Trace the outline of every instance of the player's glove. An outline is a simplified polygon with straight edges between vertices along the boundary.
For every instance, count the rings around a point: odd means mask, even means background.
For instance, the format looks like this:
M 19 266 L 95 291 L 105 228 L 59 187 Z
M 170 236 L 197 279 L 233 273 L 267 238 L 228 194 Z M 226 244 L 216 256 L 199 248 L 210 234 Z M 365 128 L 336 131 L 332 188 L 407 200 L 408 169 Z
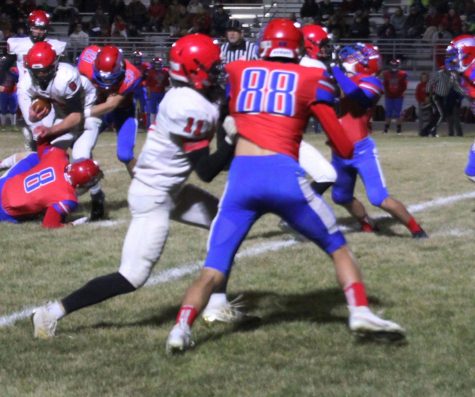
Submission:
M 225 140 L 229 145 L 234 145 L 236 141 L 237 137 L 237 133 L 238 133 L 234 118 L 229 115 L 224 119 L 223 123 L 223 127 L 226 133 Z

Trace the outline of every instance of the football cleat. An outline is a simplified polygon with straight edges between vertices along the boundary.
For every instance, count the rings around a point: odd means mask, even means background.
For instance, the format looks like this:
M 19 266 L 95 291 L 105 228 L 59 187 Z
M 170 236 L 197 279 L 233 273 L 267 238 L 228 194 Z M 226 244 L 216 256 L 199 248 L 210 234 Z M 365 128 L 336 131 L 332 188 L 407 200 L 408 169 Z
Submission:
M 53 314 L 48 310 L 48 305 L 37 308 L 33 312 L 32 317 L 32 321 L 34 329 L 34 338 L 43 339 L 49 339 L 54 337 L 57 324 L 57 320 Z
M 193 347 L 195 343 L 192 339 L 191 329 L 188 324 L 182 323 L 177 323 L 172 329 L 167 339 L 166 346 L 166 354 L 172 355 L 177 353 L 181 353 Z
M 226 301 L 220 304 L 214 305 L 209 305 L 203 310 L 202 317 L 205 323 L 209 325 L 214 322 L 235 323 L 243 322 L 252 318 L 253 317 L 240 310 L 244 305 L 242 301 L 242 296 L 239 296 L 230 302 Z
M 351 307 L 350 305 L 349 310 L 350 310 L 349 325 L 350 330 L 358 336 L 385 335 L 393 334 L 394 336 L 398 336 L 402 338 L 405 336 L 405 330 L 401 326 L 394 322 L 382 319 L 374 314 L 367 306 L 363 306 Z
M 422 229 L 420 231 L 412 233 L 412 238 L 415 239 L 427 239 L 429 237 L 427 233 Z
M 100 220 L 105 218 L 105 210 L 104 205 L 105 199 L 105 195 L 102 191 L 102 190 L 97 193 L 93 195 L 91 195 L 91 208 L 90 221 L 95 221 Z

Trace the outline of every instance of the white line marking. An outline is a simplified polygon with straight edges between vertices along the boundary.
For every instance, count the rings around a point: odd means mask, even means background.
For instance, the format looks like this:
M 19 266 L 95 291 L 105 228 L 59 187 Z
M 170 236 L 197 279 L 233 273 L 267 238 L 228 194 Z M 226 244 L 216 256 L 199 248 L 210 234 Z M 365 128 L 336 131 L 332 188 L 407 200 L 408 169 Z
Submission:
M 165 283 L 180 279 L 199 270 L 203 264 L 203 260 L 198 262 L 164 270 L 150 277 L 145 286 L 151 286 Z M 279 240 L 258 244 L 245 249 L 236 255 L 236 259 L 251 257 L 273 251 L 276 251 L 290 247 L 299 243 L 294 240 Z M 468 192 L 460 194 L 439 198 L 422 203 L 409 206 L 408 208 L 410 212 L 420 212 L 432 208 L 443 206 L 467 199 L 475 198 L 475 192 Z M 29 317 L 34 309 L 34 307 L 26 307 L 20 311 L 0 317 L 0 328 L 13 325 L 18 321 Z M 100 227 L 109 227 L 123 221 L 105 221 L 94 224 Z M 460 233 L 456 229 L 453 233 L 449 229 L 448 233 L 441 233 L 454 236 L 465 235 L 464 231 Z

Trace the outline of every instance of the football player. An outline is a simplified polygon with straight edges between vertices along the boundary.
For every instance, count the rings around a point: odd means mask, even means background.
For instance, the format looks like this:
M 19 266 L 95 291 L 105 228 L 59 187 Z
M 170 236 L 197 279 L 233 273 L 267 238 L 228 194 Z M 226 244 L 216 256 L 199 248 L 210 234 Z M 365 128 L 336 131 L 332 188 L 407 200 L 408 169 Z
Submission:
M 146 79 L 146 86 L 149 103 L 148 107 L 149 114 L 147 118 L 152 125 L 155 121 L 159 105 L 164 96 L 166 91 L 170 87 L 169 71 L 167 67 L 164 67 L 162 58 L 158 57 L 152 58 L 151 67 L 148 71 Z
M 450 43 L 446 50 L 446 54 L 445 65 L 447 70 L 459 73 L 461 80 L 461 86 L 466 96 L 470 102 L 472 113 L 475 114 L 475 36 L 473 35 L 464 34 L 456 37 Z M 475 182 L 475 142 L 471 147 L 469 152 L 467 166 L 466 164 L 465 173 L 470 180 Z
M 89 306 L 118 295 L 132 292 L 144 285 L 163 250 L 168 234 L 170 219 L 201 227 L 208 228 L 216 214 L 218 199 L 207 192 L 186 182 L 193 169 L 202 180 L 209 182 L 217 175 L 233 154 L 234 146 L 231 140 L 211 155 L 209 145 L 217 126 L 218 106 L 210 99 L 216 97 L 221 70 L 219 46 L 208 36 L 201 34 L 192 34 L 179 39 L 170 50 L 170 75 L 173 86 L 166 94 L 160 106 L 156 121 L 148 131 L 147 138 L 137 162 L 128 197 L 132 218 L 123 246 L 121 261 L 118 271 L 92 280 L 81 288 L 59 301 L 53 302 L 37 309 L 33 315 L 34 337 L 49 338 L 54 336 L 57 321 L 64 316 L 84 307 Z
M 332 73 L 342 91 L 343 95 L 340 101 L 340 115 L 339 119 L 347 137 L 351 142 L 353 148 L 351 157 L 345 157 L 333 149 L 332 162 L 337 172 L 337 179 L 332 189 L 332 197 L 334 202 L 345 207 L 351 215 L 360 222 L 362 230 L 366 232 L 373 232 L 375 227 L 362 204 L 354 195 L 354 190 L 357 176 L 359 175 L 366 190 L 369 202 L 382 209 L 408 228 L 414 238 L 427 238 L 428 236 L 415 219 L 407 210 L 403 204 L 389 195 L 381 166 L 379 162 L 376 144 L 370 135 L 370 128 L 369 124 L 372 107 L 376 104 L 383 92 L 381 81 L 375 75 L 380 71 L 380 56 L 378 48 L 370 44 L 357 43 L 353 46 L 347 46 L 342 48 L 339 53 L 343 69 L 338 66 L 332 66 Z M 347 77 L 343 70 L 349 75 Z
M 143 61 L 143 53 L 137 50 L 133 52 L 132 57 L 132 64 L 139 70 L 142 75 L 142 80 L 141 84 L 136 87 L 134 91 L 134 98 L 136 105 L 136 116 L 137 120 L 145 120 L 145 126 L 147 129 L 150 123 L 148 118 L 150 112 L 148 108 L 149 100 L 148 92 L 146 86 L 146 81 L 151 64 Z
M 0 128 L 6 127 L 7 117 L 11 118 L 10 119 L 10 124 L 12 127 L 16 126 L 16 115 L 18 107 L 17 89 L 18 75 L 18 70 L 16 66 L 12 66 L 9 70 L 4 73 L 0 70 L 0 75 L 3 75 L 0 88 Z
M 186 292 L 174 326 L 167 339 L 166 348 L 168 353 L 180 352 L 193 346 L 191 327 L 196 317 L 206 304 L 212 292 L 226 280 L 231 271 L 234 256 L 253 223 L 266 213 L 274 213 L 286 220 L 292 227 L 322 248 L 333 259 L 339 283 L 345 291 L 350 310 L 349 327 L 355 332 L 387 332 L 400 335 L 405 332 L 398 324 L 381 319 L 371 312 L 360 272 L 341 232 L 331 209 L 311 188 L 303 170 L 298 163 L 298 153 L 303 131 L 311 114 L 319 120 L 338 153 L 345 158 L 351 157 L 353 148 L 345 135 L 332 107 L 336 92 L 324 72 L 298 65 L 303 36 L 290 19 L 275 19 L 270 21 L 264 30 L 259 50 L 262 60 L 233 62 L 226 65 L 230 87 L 230 112 L 235 121 L 238 135 L 235 155 L 230 168 L 225 193 L 221 199 L 219 211 L 213 223 L 208 243 L 208 252 L 204 267 L 198 277 Z
M 96 92 L 94 87 L 86 78 L 82 78 L 76 68 L 68 63 L 58 62 L 57 54 L 48 42 L 40 41 L 32 46 L 24 58 L 25 66 L 28 73 L 23 79 L 26 87 L 23 93 L 25 103 L 30 103 L 27 116 L 30 123 L 37 125 L 33 128 L 32 140 L 47 140 L 54 146 L 66 149 L 72 146 L 72 161 L 91 158 L 93 149 L 97 141 L 101 120 L 90 116 L 83 118 L 83 112 L 89 111 L 96 101 Z M 90 188 L 91 200 L 91 220 L 96 220 L 104 217 L 104 195 L 99 184 Z M 49 99 L 52 103 L 54 117 L 51 125 L 44 122 L 47 115 L 47 108 L 40 109 L 39 114 L 32 104 L 33 100 L 39 97 Z
M 114 46 L 106 46 L 102 48 L 92 45 L 83 50 L 79 58 L 78 65 L 79 72 L 93 83 L 97 90 L 97 98 L 96 105 L 91 109 L 84 112 L 85 117 L 91 116 L 98 117 L 102 116 L 103 122 L 101 129 L 105 129 L 110 123 L 117 129 L 117 158 L 124 163 L 131 177 L 133 176 L 133 169 L 136 162 L 134 151 L 137 129 L 137 121 L 135 117 L 134 94 L 135 89 L 141 84 L 142 76 L 138 69 L 123 57 L 122 51 Z
M 399 59 L 394 58 L 389 61 L 389 70 L 385 70 L 383 73 L 383 77 L 385 98 L 385 104 L 386 116 L 384 130 L 386 134 L 389 130 L 392 118 L 396 119 L 396 131 L 398 135 L 402 132 L 402 111 L 404 99 L 404 94 L 407 88 L 408 83 L 407 78 L 407 73 L 403 70 L 401 70 L 400 65 L 401 64 Z
M 67 154 L 65 150 L 44 143 L 38 146 L 38 152 L 32 153 L 20 161 L 5 174 L 0 180 L 0 221 L 16 223 L 44 214 L 42 226 L 46 228 L 58 228 L 64 226 L 67 215 L 74 211 L 78 204 L 77 193 L 97 183 L 102 176 L 102 172 L 96 163 L 88 158 L 74 163 L 69 163 Z
M 61 41 L 47 37 L 50 20 L 49 14 L 42 10 L 34 10 L 28 16 L 29 37 L 10 37 L 7 41 L 7 50 L 8 54 L 2 63 L 2 69 L 7 70 L 16 62 L 18 70 L 19 78 L 17 92 L 19 106 L 27 127 L 23 131 L 26 141 L 26 145 L 31 144 L 31 133 L 34 127 L 40 124 L 50 126 L 52 125 L 55 117 L 54 110 L 43 119 L 41 123 L 30 121 L 29 114 L 30 100 L 26 92 L 29 87 L 30 81 L 28 78 L 28 72 L 25 67 L 24 62 L 24 58 L 33 45 L 40 42 L 45 42 L 50 44 L 59 57 L 63 54 L 67 44 L 66 42 Z

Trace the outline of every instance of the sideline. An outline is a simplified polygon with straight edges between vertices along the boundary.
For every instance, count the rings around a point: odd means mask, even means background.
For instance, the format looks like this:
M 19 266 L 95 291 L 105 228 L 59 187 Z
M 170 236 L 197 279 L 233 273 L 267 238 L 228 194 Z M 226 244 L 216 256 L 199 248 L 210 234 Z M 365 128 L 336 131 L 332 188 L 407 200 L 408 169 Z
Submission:
M 164 270 L 151 276 L 144 287 L 152 286 L 169 282 L 179 279 L 195 272 L 201 268 L 203 260 L 195 263 L 187 264 L 173 268 Z M 290 247 L 300 243 L 295 240 L 278 240 L 254 245 L 243 250 L 236 255 L 236 259 L 257 256 L 269 252 L 276 251 Z M 421 203 L 408 206 L 408 210 L 413 213 L 421 212 L 425 210 L 452 204 L 459 201 L 475 198 L 475 192 L 466 192 L 460 194 L 438 198 Z M 24 308 L 20 311 L 4 316 L 0 316 L 0 328 L 13 325 L 18 321 L 29 317 L 36 306 L 32 306 Z M 111 226 L 105 222 L 104 227 Z

